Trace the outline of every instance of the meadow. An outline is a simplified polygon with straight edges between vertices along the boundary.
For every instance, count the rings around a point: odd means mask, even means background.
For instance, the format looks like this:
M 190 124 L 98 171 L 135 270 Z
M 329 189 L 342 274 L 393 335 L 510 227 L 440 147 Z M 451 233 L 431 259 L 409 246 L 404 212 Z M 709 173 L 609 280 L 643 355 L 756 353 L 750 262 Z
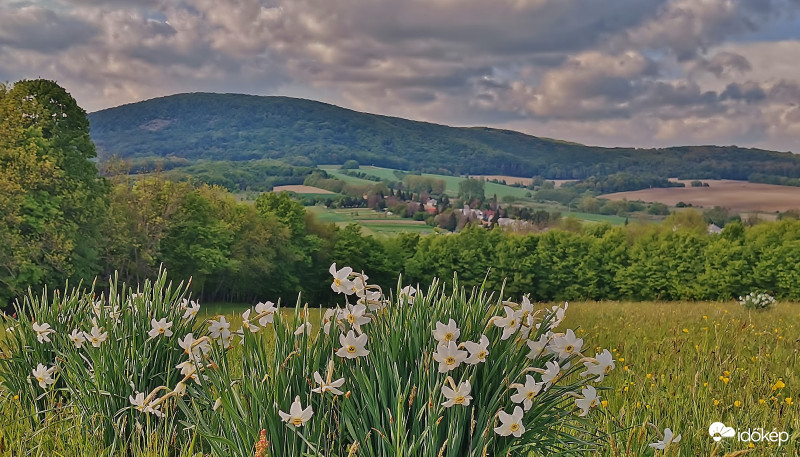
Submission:
M 740 455 L 739 450 L 750 456 L 797 456 L 796 442 L 800 433 L 798 354 L 800 343 L 796 336 L 800 323 L 800 305 L 784 302 L 767 311 L 748 311 L 735 302 L 578 302 L 570 304 L 564 326 L 577 329 L 576 335 L 612 352 L 616 367 L 598 390 L 602 401 L 592 419 L 610 434 L 605 446 L 586 456 L 606 457 L 665 456 L 647 445 L 661 439 L 658 434 L 668 427 L 683 438 L 665 454 L 682 457 Z M 0 406 L 0 456 L 33 455 L 75 456 L 93 454 L 104 455 L 98 436 L 87 435 L 72 421 L 67 421 L 67 411 L 54 410 L 48 413 L 42 424 L 30 425 L 14 397 L 4 392 Z M 788 433 L 789 443 L 739 442 L 735 436 L 716 443 L 709 437 L 708 428 L 713 422 L 721 422 L 740 431 L 749 428 Z M 199 315 L 207 318 L 218 312 L 224 312 L 237 326 L 241 319 L 239 313 L 246 305 L 211 305 Z M 151 438 L 152 449 L 133 449 L 133 455 L 149 456 L 166 455 L 164 439 L 155 434 Z M 198 456 L 199 442 L 178 451 L 181 456 Z M 310 310 L 310 323 L 319 330 L 320 310 Z M 584 347 L 584 353 L 592 353 L 595 347 Z M 283 314 L 293 313 L 292 309 L 283 309 Z

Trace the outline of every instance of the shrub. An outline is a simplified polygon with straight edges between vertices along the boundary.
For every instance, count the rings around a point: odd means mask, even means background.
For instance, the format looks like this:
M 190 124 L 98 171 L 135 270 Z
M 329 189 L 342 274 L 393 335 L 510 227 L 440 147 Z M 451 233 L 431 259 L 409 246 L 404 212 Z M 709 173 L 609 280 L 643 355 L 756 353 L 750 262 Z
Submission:
M 763 310 L 772 307 L 776 304 L 776 300 L 770 294 L 756 292 L 752 292 L 743 297 L 739 296 L 739 303 L 745 307 L 751 309 Z
M 181 402 L 190 424 L 196 424 L 196 431 L 209 442 L 215 454 L 239 456 L 265 455 L 388 456 L 404 455 L 423 456 L 542 455 L 582 455 L 600 440 L 591 420 L 585 417 L 599 402 L 597 391 L 587 379 L 599 381 L 615 367 L 609 351 L 590 358 L 580 354 L 583 342 L 572 330 L 555 334 L 568 306 L 537 309 L 526 297 L 519 303 L 494 299 L 483 290 L 445 289 L 435 280 L 424 294 L 408 286 L 386 298 L 377 286 L 366 286 L 366 277 L 345 268 L 337 271 L 333 265 L 334 290 L 346 295 L 343 306 L 326 310 L 318 331 L 310 332 L 309 313 L 298 305 L 292 318 L 275 313 L 269 324 L 274 332 L 262 332 L 265 314 L 246 311 L 240 358 L 235 351 L 216 349 L 213 354 L 218 369 L 205 371 L 198 386 L 189 386 L 191 403 Z
M 17 392 L 22 402 L 33 407 L 36 414 L 69 402 L 81 419 L 79 423 L 90 435 L 99 435 L 112 452 L 125 452 L 130 446 L 147 447 L 150 433 L 157 430 L 167 444 L 175 438 L 180 412 L 163 395 L 158 403 L 148 401 L 148 394 L 168 389 L 160 386 L 177 386 L 178 392 L 194 372 L 194 366 L 187 367 L 179 365 L 185 350 L 180 345 L 190 333 L 201 339 L 201 328 L 193 322 L 200 305 L 185 299 L 186 287 L 169 284 L 163 269 L 155 281 L 147 281 L 136 292 L 113 279 L 107 296 L 96 297 L 92 291 L 84 292 L 73 290 L 62 298 L 55 292 L 52 301 L 30 295 L 16 309 L 18 319 L 8 318 L 7 322 L 14 330 L 3 345 L 3 352 L 9 354 L 8 358 L 0 358 L 0 383 L 12 392 Z

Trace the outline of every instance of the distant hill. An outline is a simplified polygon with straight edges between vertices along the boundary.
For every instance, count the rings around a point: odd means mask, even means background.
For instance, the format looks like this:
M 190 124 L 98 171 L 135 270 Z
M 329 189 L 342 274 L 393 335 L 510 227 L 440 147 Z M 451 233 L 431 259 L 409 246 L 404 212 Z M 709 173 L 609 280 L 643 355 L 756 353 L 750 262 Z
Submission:
M 232 94 L 191 93 L 169 96 L 90 113 L 91 133 L 101 157 L 114 155 L 140 161 L 167 159 L 177 163 L 200 160 L 218 160 L 239 161 L 259 159 L 276 159 L 295 165 L 340 164 L 352 158 L 362 164 L 417 171 L 452 174 L 488 174 L 530 177 L 537 175 L 552 179 L 575 179 L 624 173 L 692 178 L 747 179 L 752 174 L 800 178 L 800 157 L 789 153 L 735 147 L 699 146 L 657 149 L 603 148 L 532 136 L 512 131 L 489 128 L 459 128 L 358 112 L 315 101 L 284 97 L 268 97 Z

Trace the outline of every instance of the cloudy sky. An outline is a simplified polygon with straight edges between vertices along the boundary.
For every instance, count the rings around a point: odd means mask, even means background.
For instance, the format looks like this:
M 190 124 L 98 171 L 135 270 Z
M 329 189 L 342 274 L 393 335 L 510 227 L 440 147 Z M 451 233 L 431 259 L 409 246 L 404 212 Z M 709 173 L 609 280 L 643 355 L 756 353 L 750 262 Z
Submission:
M 58 80 L 89 111 L 175 93 L 201 91 L 295 96 L 319 100 L 354 109 L 454 125 L 484 125 L 514 129 L 537 135 L 607 146 L 642 146 L 692 144 L 734 144 L 800 151 L 800 0 L 38 0 L 30 1 L 0 0 L 0 82 L 40 77 Z

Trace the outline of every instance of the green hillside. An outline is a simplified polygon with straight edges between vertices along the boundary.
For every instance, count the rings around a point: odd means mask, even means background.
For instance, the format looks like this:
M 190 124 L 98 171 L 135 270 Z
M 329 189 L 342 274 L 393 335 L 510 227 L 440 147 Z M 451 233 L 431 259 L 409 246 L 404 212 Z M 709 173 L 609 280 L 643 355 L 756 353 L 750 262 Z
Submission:
M 701 146 L 660 149 L 604 148 L 535 137 L 517 132 L 487 128 L 458 128 L 358 112 L 319 102 L 285 97 L 269 97 L 229 94 L 192 93 L 169 96 L 90 113 L 91 133 L 102 158 L 116 155 L 138 162 L 159 159 L 168 163 L 201 160 L 230 160 L 276 159 L 298 166 L 339 163 L 353 158 L 363 165 L 445 174 L 501 174 L 528 177 L 538 175 L 551 179 L 578 179 L 624 172 L 636 174 L 648 173 L 666 177 L 748 179 L 753 173 L 794 178 L 800 177 L 800 158 L 792 154 L 734 147 Z

